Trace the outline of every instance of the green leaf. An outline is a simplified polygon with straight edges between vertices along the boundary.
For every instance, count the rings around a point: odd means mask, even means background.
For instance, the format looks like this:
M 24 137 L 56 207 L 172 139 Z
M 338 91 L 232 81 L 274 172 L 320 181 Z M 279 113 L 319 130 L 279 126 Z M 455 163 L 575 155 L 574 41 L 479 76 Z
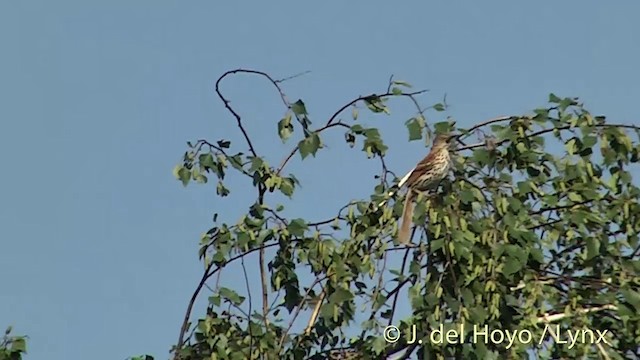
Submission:
M 291 104 L 291 110 L 297 115 L 308 115 L 306 107 L 304 103 L 301 99 L 300 99 L 295 102 L 296 103 Z
M 569 192 L 567 195 L 570 200 L 574 202 L 582 202 L 583 200 L 582 196 L 574 192 Z
M 26 343 L 25 339 L 20 337 L 16 338 L 14 337 L 11 342 L 11 351 L 14 352 L 26 352 Z
M 304 219 L 298 218 L 297 219 L 293 219 L 289 224 L 287 228 L 290 233 L 295 236 L 303 236 L 306 229 L 308 231 L 308 227 Z
M 577 139 L 573 138 L 569 140 L 568 140 L 565 146 L 566 149 L 569 154 L 572 155 L 577 151 L 576 140 Z
M 490 154 L 488 150 L 481 148 L 473 150 L 473 158 L 477 163 L 480 166 L 484 166 L 489 164 L 490 158 Z
M 241 171 L 243 170 L 242 152 L 237 154 L 229 157 L 229 161 L 233 168 L 234 168 Z
M 597 142 L 597 138 L 598 137 L 589 135 L 590 136 L 585 136 L 583 139 L 583 146 L 586 147 L 590 148 L 594 146 Z
M 391 93 L 395 95 L 399 95 L 403 93 L 401 89 L 397 87 L 394 87 L 391 89 Z
M 219 295 L 213 295 L 208 298 L 209 303 L 215 306 L 220 306 L 221 302 L 221 299 Z
M 371 347 L 374 353 L 379 354 L 383 352 L 389 343 L 383 339 L 385 338 L 381 336 L 377 336 L 374 340 Z
M 352 131 L 356 134 L 363 134 L 366 129 L 361 125 L 360 124 L 356 124 L 356 125 L 351 126 L 351 131 Z
M 178 176 L 179 180 L 181 180 L 183 184 L 183 186 L 187 186 L 191 178 L 191 171 L 188 169 L 184 167 L 181 167 L 178 171 Z
M 303 140 L 300 141 L 298 145 L 299 151 L 302 159 L 306 158 L 310 154 L 315 157 L 316 151 L 320 148 L 321 142 L 319 137 L 317 133 L 313 133 Z
M 286 196 L 290 198 L 291 198 L 295 187 L 294 182 L 292 179 L 288 178 L 282 178 L 282 183 L 281 183 L 279 188 L 282 193 Z
M 409 141 L 412 141 L 422 139 L 422 126 L 417 118 L 411 118 L 406 124 L 406 126 L 409 132 Z
M 502 270 L 503 275 L 507 277 L 517 272 L 521 269 L 522 269 L 523 265 L 517 258 L 513 256 L 510 256 L 506 258 L 503 269 Z
M 459 192 L 458 195 L 463 203 L 466 204 L 468 204 L 474 201 L 475 199 L 474 193 L 470 190 L 466 189 Z
M 216 189 L 217 194 L 223 197 L 227 196 L 230 192 L 229 191 L 220 180 L 217 184 Z
M 363 100 L 368 108 L 373 112 L 376 113 L 384 112 L 388 114 L 389 112 L 387 108 L 384 104 L 383 99 L 378 96 L 374 94 L 363 98 Z
M 590 237 L 586 239 L 587 249 L 587 255 L 586 260 L 590 260 L 599 255 L 600 249 L 600 241 L 598 238 L 594 237 Z
M 215 167 L 215 163 L 213 157 L 211 153 L 207 153 L 203 154 L 200 154 L 199 158 L 199 162 L 201 166 L 202 166 L 206 169 L 214 168 Z
M 238 295 L 235 291 L 225 287 L 220 287 L 219 292 L 220 296 L 228 300 L 234 304 L 235 305 L 240 305 L 244 302 L 245 298 Z
M 445 133 L 450 131 L 451 129 L 451 123 L 448 121 L 441 121 L 443 122 L 438 122 L 434 124 L 434 126 L 436 133 Z
M 180 177 L 179 172 L 184 166 L 183 164 L 179 164 L 175 166 L 172 171 L 173 176 L 178 180 L 180 180 Z
M 292 116 L 291 118 L 291 113 L 287 113 L 287 115 L 282 119 L 278 122 L 278 132 L 279 136 L 284 143 L 289 137 L 290 137 L 294 130 L 294 128 L 291 122 Z
M 353 294 L 349 291 L 345 289 L 341 288 L 337 288 L 331 295 L 330 298 L 330 302 L 340 304 L 349 300 L 353 299 Z
M 537 262 L 541 264 L 544 263 L 544 256 L 542 250 L 541 250 L 538 248 L 532 248 L 530 251 L 531 258 Z
M 403 86 L 408 88 L 412 88 L 412 85 L 405 81 L 399 80 L 394 80 L 393 79 L 392 84 L 400 86 Z
M 435 103 L 437 104 L 433 105 L 433 109 L 439 112 L 441 112 L 445 110 L 446 108 L 444 104 L 440 103 Z
M 204 184 L 208 182 L 208 178 L 205 175 L 201 174 L 196 174 L 198 175 L 194 175 L 194 180 L 199 183 Z
M 562 99 L 555 95 L 556 94 L 551 93 L 550 95 L 549 93 L 549 100 L 547 100 L 551 103 L 560 103 Z
M 626 301 L 630 304 L 635 308 L 637 312 L 640 312 L 640 293 L 631 290 L 625 289 L 620 291 L 621 292 Z

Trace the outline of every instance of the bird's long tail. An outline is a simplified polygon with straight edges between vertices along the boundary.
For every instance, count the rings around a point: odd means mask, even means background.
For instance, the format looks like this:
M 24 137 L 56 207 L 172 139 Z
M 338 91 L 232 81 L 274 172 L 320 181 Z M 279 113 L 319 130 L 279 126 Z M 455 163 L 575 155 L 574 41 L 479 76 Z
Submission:
M 402 216 L 401 220 L 401 224 L 399 232 L 398 237 L 399 242 L 403 244 L 408 244 L 409 242 L 410 232 L 413 214 L 413 200 L 414 192 L 409 189 L 405 198 Z

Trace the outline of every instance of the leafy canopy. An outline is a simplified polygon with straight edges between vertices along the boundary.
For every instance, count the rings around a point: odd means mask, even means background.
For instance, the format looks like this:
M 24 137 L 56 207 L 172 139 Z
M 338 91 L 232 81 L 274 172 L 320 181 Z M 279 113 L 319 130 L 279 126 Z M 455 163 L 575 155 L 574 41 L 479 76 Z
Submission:
M 578 358 L 624 359 L 639 355 L 640 332 L 640 190 L 632 178 L 640 158 L 639 129 L 632 125 L 609 123 L 605 117 L 592 115 L 577 99 L 549 95 L 549 104 L 528 114 L 496 118 L 463 127 L 450 120 L 435 122 L 429 119 L 447 110 L 446 100 L 423 109 L 409 83 L 391 79 L 384 92 L 351 99 L 322 121 L 311 122 L 310 102 L 288 100 L 280 81 L 261 71 L 238 69 L 225 72 L 216 83 L 216 92 L 242 136 L 243 142 L 199 140 L 189 145 L 173 175 L 186 186 L 193 182 L 215 186 L 218 197 L 234 196 L 237 190 L 256 194 L 242 217 L 232 224 L 214 219 L 215 225 L 202 235 L 199 254 L 205 268 L 190 299 L 173 353 L 174 359 L 346 359 L 419 358 L 423 359 Z M 433 196 L 419 196 L 414 215 L 413 247 L 400 246 L 395 238 L 404 197 L 397 177 L 385 160 L 389 147 L 380 130 L 361 121 L 390 115 L 389 98 L 405 99 L 417 110 L 405 123 L 409 141 L 432 140 L 434 132 L 457 130 L 462 136 L 454 148 L 454 171 Z M 368 198 L 345 202 L 330 219 L 312 219 L 284 216 L 285 204 L 276 199 L 294 201 L 302 183 L 286 168 L 294 156 L 300 156 L 304 166 L 314 166 L 313 157 L 327 149 L 322 140 L 338 132 L 350 147 L 363 151 L 368 159 L 379 162 L 378 181 Z M 285 111 L 281 120 L 274 120 L 275 136 L 292 147 L 277 166 L 256 150 L 244 120 L 221 91 L 221 81 L 235 74 L 249 74 L 266 79 L 280 95 Z M 0 359 L 20 359 L 26 351 L 25 337 L 10 336 L 10 328 L 0 343 Z M 474 336 L 474 326 L 533 335 L 510 341 L 478 341 Z M 459 330 L 458 340 L 438 344 L 430 339 L 433 329 Z M 219 284 L 220 277 L 241 274 L 245 281 L 226 287 Z M 403 336 L 396 342 L 385 341 L 384 330 L 395 325 Z M 231 172 L 247 178 L 249 188 L 230 183 Z M 208 296 L 205 312 L 196 315 L 195 300 Z M 576 343 L 567 342 L 569 331 L 584 334 Z M 259 274 L 248 274 L 246 264 L 251 262 L 259 267 Z M 151 355 L 130 358 L 152 360 Z M 408 343 L 415 329 L 416 342 Z
M 444 359 L 455 355 L 467 359 L 600 357 L 622 359 L 637 353 L 640 340 L 640 190 L 631 177 L 640 157 L 639 132 L 636 126 L 612 123 L 587 111 L 577 99 L 549 95 L 549 105 L 526 115 L 502 117 L 455 129 L 463 135 L 455 146 L 453 175 L 441 184 L 440 192 L 430 197 L 420 196 L 414 216 L 415 229 L 412 248 L 400 246 L 395 239 L 404 196 L 384 159 L 389 149 L 379 129 L 363 125 L 361 111 L 366 108 L 374 117 L 390 113 L 389 98 L 405 98 L 416 106 L 416 114 L 405 122 L 409 140 L 431 139 L 434 132 L 448 131 L 455 125 L 453 121 L 429 122 L 425 113 L 446 111 L 446 101 L 423 109 L 407 82 L 391 80 L 385 93 L 357 97 L 336 110 L 326 121 L 313 126 L 307 104 L 301 100 L 289 103 L 279 82 L 264 72 L 239 69 L 225 73 L 216 84 L 216 92 L 242 132 L 245 143 L 200 140 L 190 146 L 174 173 L 185 185 L 192 180 L 203 183 L 213 178 L 219 196 L 233 196 L 225 181 L 228 172 L 235 171 L 249 178 L 257 196 L 245 215 L 234 224 L 218 223 L 201 238 L 200 255 L 205 264 L 204 274 L 190 304 L 203 291 L 203 284 L 231 268 L 246 272 L 246 267 L 232 267 L 245 259 L 259 262 L 261 285 L 252 290 L 249 281 L 234 288 L 213 287 L 206 312 L 191 324 L 191 305 L 173 354 L 180 359 L 277 359 L 340 358 L 341 351 L 363 359 L 379 359 L 388 356 Z M 300 183 L 294 174 L 285 173 L 289 160 L 298 153 L 306 166 L 315 166 L 309 159 L 324 149 L 323 138 L 342 131 L 346 143 L 380 162 L 379 182 L 368 199 L 348 202 L 330 219 L 289 218 L 281 214 L 286 204 L 273 204 L 272 193 L 282 193 L 293 202 Z M 220 81 L 238 72 L 264 77 L 280 93 L 286 112 L 275 130 L 280 139 L 293 148 L 276 168 L 255 150 L 242 118 L 221 92 Z M 534 341 L 496 342 L 473 341 L 473 325 L 512 331 L 530 331 Z M 605 334 L 600 342 L 584 340 L 574 345 L 562 343 L 564 333 L 547 335 L 546 341 L 537 342 L 545 329 L 588 330 Z M 428 333 L 442 325 L 444 330 L 459 329 L 464 323 L 463 343 L 437 344 L 429 340 Z M 381 334 L 388 325 L 397 326 L 404 337 L 394 343 L 386 342 Z M 414 325 L 422 344 L 407 344 Z M 350 111 L 351 120 L 341 119 Z

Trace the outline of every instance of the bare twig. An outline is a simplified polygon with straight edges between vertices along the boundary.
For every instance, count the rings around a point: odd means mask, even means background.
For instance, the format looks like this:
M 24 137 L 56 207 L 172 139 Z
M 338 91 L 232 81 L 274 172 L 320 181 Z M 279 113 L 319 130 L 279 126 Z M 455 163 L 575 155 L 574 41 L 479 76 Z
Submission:
M 312 72 L 309 70 L 308 70 L 306 71 L 289 76 L 281 79 L 274 80 L 274 83 L 278 84 L 296 78 L 303 76 Z

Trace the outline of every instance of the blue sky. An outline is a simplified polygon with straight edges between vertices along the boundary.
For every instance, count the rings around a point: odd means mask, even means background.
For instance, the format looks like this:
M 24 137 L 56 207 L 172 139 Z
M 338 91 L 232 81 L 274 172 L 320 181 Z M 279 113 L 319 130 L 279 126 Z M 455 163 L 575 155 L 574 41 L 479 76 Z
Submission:
M 252 200 L 238 192 L 229 199 L 216 198 L 214 185 L 182 187 L 170 174 L 185 150 L 185 142 L 199 138 L 239 140 L 235 127 L 212 90 L 215 79 L 226 70 L 241 67 L 264 70 L 278 79 L 310 69 L 310 73 L 283 84 L 289 98 L 305 100 L 311 119 L 320 122 L 353 97 L 383 90 L 390 74 L 431 91 L 420 98 L 425 105 L 439 101 L 446 92 L 451 107 L 447 113 L 433 115 L 428 121 L 438 121 L 449 114 L 463 126 L 496 116 L 523 113 L 544 105 L 550 92 L 563 96 L 579 96 L 594 113 L 605 114 L 615 122 L 638 123 L 635 106 L 640 95 L 638 2 L 510 2 L 340 1 L 306 2 L 122 1 L 96 2 L 90 1 L 0 1 L 0 159 L 5 173 L 0 188 L 0 268 L 3 290 L 0 294 L 0 327 L 14 324 L 16 333 L 30 335 L 28 359 L 119 359 L 147 352 L 163 360 L 176 339 L 187 301 L 203 267 L 197 260 L 198 237 L 211 226 L 211 214 L 219 212 L 223 221 L 235 222 Z M 304 187 L 287 209 L 289 215 L 322 220 L 350 199 L 366 197 L 373 183 L 370 171 L 376 165 L 355 151 L 341 157 L 344 147 L 340 134 L 326 141 L 330 148 L 308 163 L 296 158 L 292 165 Z M 290 147 L 276 139 L 276 123 L 284 113 L 277 94 L 261 79 L 242 76 L 225 81 L 224 90 L 245 119 L 259 149 L 275 164 Z M 387 162 L 398 174 L 407 171 L 424 155 L 424 142 L 409 142 L 404 124 L 413 109 L 400 100 L 392 106 L 392 116 L 366 116 L 366 123 L 384 128 L 390 152 Z M 242 279 L 225 272 L 223 282 L 231 284 Z

